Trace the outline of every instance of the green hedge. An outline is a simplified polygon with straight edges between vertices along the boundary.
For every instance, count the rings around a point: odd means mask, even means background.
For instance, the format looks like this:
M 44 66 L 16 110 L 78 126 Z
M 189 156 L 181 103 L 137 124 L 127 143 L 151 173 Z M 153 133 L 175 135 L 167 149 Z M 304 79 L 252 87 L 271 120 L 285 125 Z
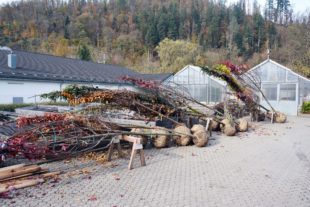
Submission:
M 62 101 L 58 102 L 43 102 L 38 104 L 41 105 L 47 105 L 62 106 L 69 106 L 68 102 Z
M 304 113 L 310 113 L 310 101 L 306 102 L 303 102 L 301 109 L 301 112 Z
M 5 111 L 14 112 L 16 108 L 19 108 L 34 105 L 32 104 L 0 104 L 0 111 Z
M 0 111 L 16 112 L 15 111 L 16 108 L 20 108 L 29 106 L 33 106 L 36 104 L 32 103 L 26 103 L 22 104 L 0 104 Z M 66 102 L 45 102 L 41 103 L 37 103 L 40 105 L 47 105 L 64 106 L 68 106 L 68 103 Z

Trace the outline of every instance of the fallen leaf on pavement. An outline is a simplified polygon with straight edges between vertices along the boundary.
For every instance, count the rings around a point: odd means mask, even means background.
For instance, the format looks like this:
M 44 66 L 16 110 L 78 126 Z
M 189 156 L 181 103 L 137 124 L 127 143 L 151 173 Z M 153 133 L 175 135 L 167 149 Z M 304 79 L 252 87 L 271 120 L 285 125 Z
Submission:
M 96 195 L 93 195 L 89 198 L 88 199 L 89 201 L 93 201 L 97 200 L 97 199 Z

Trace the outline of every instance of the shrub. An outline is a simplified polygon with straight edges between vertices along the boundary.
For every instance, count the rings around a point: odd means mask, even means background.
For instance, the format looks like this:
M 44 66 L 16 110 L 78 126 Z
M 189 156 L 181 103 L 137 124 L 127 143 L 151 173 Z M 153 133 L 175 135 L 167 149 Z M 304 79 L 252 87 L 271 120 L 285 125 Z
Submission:
M 16 112 L 15 111 L 16 108 L 20 108 L 29 106 L 33 106 L 36 104 L 32 103 L 25 103 L 21 104 L 0 104 L 0 111 Z M 42 103 L 38 103 L 38 105 L 49 105 L 62 106 L 66 106 L 70 105 L 66 102 L 40 102 Z
M 310 113 L 310 101 L 306 102 L 303 102 L 301 109 L 301 112 L 304 113 Z
M 19 108 L 33 105 L 34 104 L 29 104 L 23 103 L 25 104 L 0 104 L 0 111 L 5 111 L 14 112 L 16 108 Z

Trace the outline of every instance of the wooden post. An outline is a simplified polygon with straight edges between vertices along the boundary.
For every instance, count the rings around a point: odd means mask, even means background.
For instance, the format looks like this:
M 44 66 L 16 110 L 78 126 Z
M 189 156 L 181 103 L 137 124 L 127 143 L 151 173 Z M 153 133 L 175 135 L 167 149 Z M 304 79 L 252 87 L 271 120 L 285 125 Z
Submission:
M 274 123 L 274 119 L 275 113 L 273 112 L 271 112 L 271 123 Z
M 134 158 L 138 151 L 140 158 L 141 166 L 145 166 L 146 165 L 144 153 L 143 149 L 143 145 L 139 143 L 134 143 L 133 146 L 131 154 L 130 161 L 128 167 L 129 170 L 133 169 L 133 162 Z
M 108 151 L 108 159 L 106 160 L 111 161 L 112 156 L 114 148 L 115 148 L 116 145 L 117 148 L 119 157 L 123 157 L 122 151 L 121 148 L 119 136 L 115 137 L 114 137 Z
M 210 126 L 211 120 L 210 118 L 207 118 L 206 129 L 207 133 L 208 131 L 211 138 L 212 135 L 212 130 Z

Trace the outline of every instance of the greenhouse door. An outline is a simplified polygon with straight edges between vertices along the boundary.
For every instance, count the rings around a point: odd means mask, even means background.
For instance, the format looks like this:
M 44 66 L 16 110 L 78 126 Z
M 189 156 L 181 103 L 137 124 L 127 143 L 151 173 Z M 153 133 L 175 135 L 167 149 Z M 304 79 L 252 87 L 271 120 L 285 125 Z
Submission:
M 264 84 L 262 85 L 262 89 L 265 95 L 268 99 L 270 104 L 276 109 L 274 110 L 280 111 L 288 115 L 297 115 L 298 107 L 298 84 L 296 83 L 279 83 L 277 84 Z M 270 108 L 268 104 L 262 98 L 262 100 L 261 104 L 266 107 Z

